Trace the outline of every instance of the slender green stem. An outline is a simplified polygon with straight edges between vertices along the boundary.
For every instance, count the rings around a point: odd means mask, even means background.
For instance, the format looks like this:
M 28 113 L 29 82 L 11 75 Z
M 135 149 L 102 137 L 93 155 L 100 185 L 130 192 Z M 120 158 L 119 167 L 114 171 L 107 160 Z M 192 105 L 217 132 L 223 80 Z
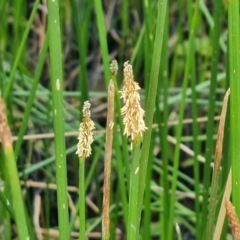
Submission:
M 105 27 L 104 16 L 102 6 L 102 1 L 98 0 L 94 0 L 95 7 L 96 13 L 98 30 L 102 56 L 104 69 L 104 73 L 105 85 L 108 86 L 110 79 L 109 60 L 108 45 L 107 47 L 106 31 Z
M 9 127 L 7 122 L 7 118 L 5 114 L 5 105 L 1 97 L 0 100 L 0 138 L 2 142 L 2 145 L 4 157 L 4 166 L 7 184 L 5 185 L 9 187 L 5 191 L 11 193 L 12 202 L 14 213 L 16 223 L 18 232 L 19 240 L 30 240 L 29 232 L 27 223 L 27 219 L 25 213 L 25 208 L 23 200 L 17 167 L 13 150 L 12 143 L 12 135 Z
M 59 0 L 54 0 L 52 1 L 47 1 L 48 5 L 48 28 L 50 36 L 49 43 L 50 52 L 51 74 L 51 81 L 53 100 L 53 116 L 54 132 L 55 136 L 54 140 L 55 146 L 55 154 L 57 190 L 58 211 L 59 231 L 59 239 L 64 240 L 69 239 L 69 223 L 68 210 L 67 187 L 67 180 L 66 159 L 66 155 L 64 129 L 65 129 L 64 122 L 63 94 L 63 87 L 64 89 L 62 70 L 63 72 L 62 62 L 61 39 L 60 27 L 59 8 Z
M 78 49 L 80 61 L 80 66 L 81 70 L 79 76 L 79 91 L 82 93 L 80 99 L 82 104 L 87 100 L 89 99 L 88 81 L 87 74 L 87 64 L 86 60 L 87 54 L 87 49 L 89 29 L 88 30 L 89 24 L 89 19 L 91 16 L 91 6 L 90 8 L 92 2 L 88 0 L 85 0 L 81 2 L 81 4 L 82 8 L 78 9 L 77 1 L 75 0 L 71 0 L 71 2 L 73 13 L 73 17 L 76 30 L 77 33 Z
M 224 134 L 225 121 L 227 109 L 228 102 L 228 98 L 230 93 L 230 90 L 228 90 L 224 98 L 223 106 L 219 125 L 218 132 L 218 137 L 216 145 L 215 157 L 214 162 L 214 167 L 212 179 L 211 191 L 209 203 L 209 210 L 206 228 L 206 240 L 212 240 L 214 231 L 215 223 L 216 211 L 217 205 L 218 195 L 217 195 L 220 183 L 220 171 L 222 156 L 222 150 Z
M 192 102 L 191 107 L 193 122 L 192 126 L 193 136 L 193 142 L 194 158 L 193 156 L 194 164 L 194 182 L 195 180 L 194 189 L 196 198 L 195 199 L 196 224 L 196 231 L 197 229 L 196 239 L 200 239 L 201 235 L 200 236 L 201 232 L 199 230 L 200 214 L 200 210 L 199 197 L 198 199 L 199 193 L 199 162 L 197 159 L 197 157 L 199 153 L 199 148 L 198 133 L 199 135 L 197 119 L 198 114 L 197 101 L 197 93 L 195 88 L 196 84 L 196 68 L 195 51 L 195 47 L 193 47 L 193 50 L 191 54 L 191 80 L 192 98 Z M 191 27 L 192 17 L 193 2 L 190 0 L 188 2 L 188 24 L 189 28 Z M 190 37 L 190 32 L 189 34 L 189 39 Z
M 14 79 L 15 74 L 21 57 L 22 51 L 23 53 L 25 42 L 26 44 L 27 37 L 30 31 L 35 15 L 39 5 L 40 0 L 36 0 L 28 22 L 26 27 L 24 33 L 23 37 L 19 46 L 18 49 L 16 56 L 14 60 L 13 67 L 12 67 L 9 79 L 8 84 L 4 90 L 3 96 L 5 101 L 8 96 L 12 87 Z
M 3 192 L 3 191 L 0 190 L 0 200 L 3 205 L 6 209 L 11 217 L 11 218 L 15 219 L 14 210 L 12 205 L 10 201 L 8 200 Z
M 144 204 L 143 222 L 143 226 L 141 230 L 142 234 L 141 235 L 142 239 L 151 239 L 151 225 L 149 224 L 151 221 L 152 212 L 151 211 L 151 181 L 146 181 L 145 189 Z M 151 141 L 150 149 L 149 154 L 149 160 L 147 168 L 146 179 L 152 179 L 153 167 L 152 169 L 153 163 L 153 158 L 154 160 L 153 151 L 155 140 L 154 142 L 155 138 L 152 138 Z M 138 183 L 141 184 L 141 183 L 142 182 Z
M 129 199 L 129 209 L 128 224 L 127 239 L 136 240 L 138 239 L 139 231 L 138 233 L 138 228 L 139 216 L 140 212 L 138 211 L 138 207 L 139 201 L 138 197 L 139 191 L 138 193 L 139 187 L 139 165 L 140 153 L 141 153 L 140 149 L 141 139 L 139 138 L 136 143 L 133 143 L 133 154 L 131 168 L 130 186 Z
M 214 118 L 216 101 L 215 100 L 216 96 L 217 80 L 217 73 L 219 61 L 219 48 L 220 50 L 219 42 L 221 26 L 222 6 L 222 1 L 214 0 L 214 26 L 212 32 L 212 44 L 213 48 L 212 50 L 213 56 L 212 54 L 211 69 L 211 78 L 209 98 L 208 122 L 207 127 L 206 156 L 205 154 L 206 162 L 204 166 L 204 170 L 203 185 L 204 185 L 203 198 L 201 213 L 201 225 L 199 229 L 201 235 L 202 233 L 202 238 L 205 238 L 204 233 L 206 228 L 208 204 L 209 195 L 210 179 L 211 170 L 209 166 L 212 160 L 213 150 L 213 144 L 214 124 Z
M 160 235 L 161 239 L 167 239 L 168 231 L 168 222 L 164 219 L 168 218 L 169 200 L 170 195 L 169 190 L 168 172 L 169 162 L 169 144 L 166 140 L 168 136 L 168 121 L 169 107 L 167 103 L 168 99 L 168 89 L 169 85 L 168 80 L 168 51 L 168 13 L 166 15 L 163 44 L 163 48 L 161 60 L 160 73 L 160 79 L 163 81 L 160 81 L 158 89 L 160 94 L 157 94 L 156 107 L 156 118 L 158 123 L 160 140 L 160 145 L 162 154 L 163 172 L 162 176 L 160 179 L 161 183 L 160 183 L 164 190 L 163 196 L 160 196 L 161 205 L 164 210 L 163 213 L 159 211 L 160 219 Z M 163 113 L 161 114 L 159 105 L 161 94 L 163 97 Z
M 47 52 L 49 40 L 49 35 L 47 32 L 45 40 L 40 56 L 35 73 L 35 74 L 31 91 L 30 92 L 29 98 L 27 103 L 27 107 L 25 109 L 24 115 L 19 132 L 18 136 L 18 140 L 16 143 L 15 149 L 15 153 L 16 161 L 18 158 L 20 153 L 21 145 L 22 147 L 23 138 L 25 131 L 26 131 L 29 118 L 33 103 L 34 102 L 37 89 L 40 77 L 41 77 L 42 72 L 42 68 L 43 68 Z
M 80 229 L 79 240 L 86 239 L 86 227 L 85 218 L 86 220 L 85 211 L 85 198 L 86 200 L 85 193 L 85 158 L 79 158 L 79 207 L 80 225 Z
M 4 149 L 5 166 L 6 166 L 8 174 L 8 180 L 10 183 L 12 199 L 12 201 L 15 217 L 16 222 L 18 231 L 18 235 L 20 240 L 26 240 L 26 239 L 30 240 L 29 233 L 27 225 L 27 221 L 25 213 L 25 207 L 23 201 L 20 183 L 19 181 L 17 168 L 15 160 L 14 153 L 12 147 L 7 148 L 9 149 Z
M 237 215 L 240 216 L 240 189 L 239 185 L 240 179 L 240 171 L 239 173 L 240 165 L 240 149 L 239 145 L 240 139 L 240 113 L 239 109 L 240 103 L 240 45 L 240 32 L 239 25 L 240 27 L 239 10 L 239 0 L 228 0 L 228 9 L 229 45 L 229 67 L 230 87 L 231 91 L 230 100 L 230 113 L 231 111 L 230 120 L 230 126 L 231 130 L 230 135 L 231 145 L 230 149 L 231 153 L 232 171 L 233 197 L 233 205 L 235 206 Z
M 126 228 L 126 232 L 127 230 L 127 226 L 128 210 L 127 191 L 127 189 L 125 183 L 125 178 L 124 173 L 125 175 L 124 167 L 124 163 L 122 158 L 123 155 L 121 150 L 121 146 L 119 142 L 119 135 L 117 131 L 116 127 L 114 127 L 114 136 L 113 143 L 116 155 L 117 168 L 117 172 L 119 180 L 118 182 L 119 186 L 120 194 L 122 203 L 123 215 L 124 221 L 124 225 Z
M 151 92 L 148 96 L 146 107 L 146 127 L 148 128 L 144 135 L 143 142 L 142 152 L 140 162 L 139 177 L 143 183 L 139 187 L 139 216 L 141 215 L 143 199 L 145 185 L 144 183 L 145 181 L 148 162 L 149 149 L 151 140 L 153 116 L 155 107 L 156 94 L 157 92 L 158 80 L 160 64 L 160 59 L 162 51 L 162 47 L 164 32 L 166 14 L 167 10 L 167 6 L 168 0 L 160 0 L 158 4 L 158 11 L 156 31 L 154 45 L 153 58 L 151 70 L 149 87 L 148 92 Z
M 182 98 L 180 104 L 179 123 L 177 127 L 176 138 L 177 142 L 176 144 L 176 148 L 174 154 L 174 158 L 173 162 L 174 166 L 172 183 L 172 188 L 171 192 L 172 192 L 170 201 L 169 214 L 168 238 L 169 240 L 173 239 L 173 233 L 174 217 L 174 213 L 176 196 L 175 192 L 176 192 L 177 181 L 178 175 L 179 160 L 180 154 L 180 146 L 181 136 L 183 125 L 183 119 L 185 110 L 186 96 L 186 92 L 188 84 L 190 70 L 192 53 L 193 52 L 194 40 L 194 36 L 196 28 L 197 17 L 198 11 L 198 3 L 197 1 L 196 8 L 194 11 L 190 32 L 190 37 L 189 50 L 187 56 L 186 65 L 184 73 L 184 76 L 182 92 Z
M 116 78 L 117 74 L 117 73 L 112 72 L 111 77 L 112 81 L 113 80 L 115 92 L 115 105 L 117 106 L 114 106 L 116 112 L 114 120 L 113 142 L 115 153 L 117 165 L 117 169 L 119 181 L 118 180 L 119 185 L 120 197 L 121 195 L 123 213 L 125 229 L 127 232 L 128 205 L 127 200 L 127 192 L 125 182 L 125 176 L 123 175 L 126 175 L 127 181 L 129 184 L 130 166 L 129 168 L 128 145 L 127 140 L 124 135 L 124 128 L 123 121 L 121 113 L 121 107 L 120 100 L 119 91 Z M 121 141 L 119 141 L 118 127 L 118 123 L 120 127 L 121 137 Z M 122 147 L 123 151 L 120 151 Z

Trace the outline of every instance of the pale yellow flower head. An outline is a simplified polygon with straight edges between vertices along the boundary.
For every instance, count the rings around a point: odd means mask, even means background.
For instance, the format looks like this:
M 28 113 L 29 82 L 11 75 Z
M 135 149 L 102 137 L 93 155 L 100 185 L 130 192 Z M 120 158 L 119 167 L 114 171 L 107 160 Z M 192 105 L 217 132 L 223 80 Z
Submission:
M 95 126 L 92 120 L 91 119 L 91 113 L 90 109 L 91 103 L 90 105 L 89 101 L 85 101 L 87 102 L 84 102 L 83 111 L 83 120 L 79 127 L 79 134 L 78 138 L 79 142 L 78 142 L 76 154 L 81 158 L 81 157 L 85 158 L 91 155 L 91 144 L 93 141 L 93 129 L 95 129 Z
M 120 90 L 121 95 L 121 99 L 122 98 L 125 105 L 121 108 L 121 113 L 124 117 L 123 122 L 125 126 L 124 133 L 127 137 L 131 137 L 132 141 L 134 141 L 141 136 L 143 132 L 147 129 L 143 118 L 144 114 L 144 110 L 141 108 L 140 101 L 140 96 L 138 92 L 140 89 L 139 85 L 134 80 L 132 66 L 127 62 L 124 63 L 124 85 L 121 91 Z

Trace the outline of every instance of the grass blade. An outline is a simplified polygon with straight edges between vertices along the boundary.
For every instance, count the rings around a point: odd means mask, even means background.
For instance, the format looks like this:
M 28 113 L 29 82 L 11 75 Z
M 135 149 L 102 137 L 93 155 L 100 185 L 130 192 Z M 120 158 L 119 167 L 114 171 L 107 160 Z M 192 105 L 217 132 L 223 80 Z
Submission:
M 217 203 L 218 196 L 217 196 L 219 184 L 220 175 L 220 171 L 222 155 L 222 149 L 224 134 L 225 121 L 227 109 L 228 99 L 230 93 L 229 89 L 226 94 L 225 94 L 223 106 L 219 125 L 217 142 L 216 145 L 215 157 L 214 164 L 214 169 L 212 178 L 211 191 L 209 203 L 209 210 L 206 229 L 206 240 L 212 240 L 214 231 Z
M 18 233 L 19 240 L 30 240 L 29 233 L 27 225 L 27 221 L 25 213 L 25 208 L 22 195 L 20 183 L 18 175 L 17 167 L 14 154 L 12 143 L 12 135 L 10 129 L 8 125 L 7 120 L 5 113 L 5 106 L 1 97 L 0 100 L 0 126 L 1 124 L 0 133 L 0 138 L 2 142 L 4 157 L 5 162 L 4 163 L 6 169 L 7 175 L 7 181 L 9 181 L 10 190 L 14 212 Z
M 142 210 L 142 206 L 145 186 L 144 181 L 145 181 L 148 162 L 148 158 L 151 139 L 152 131 L 152 126 L 156 97 L 158 82 L 160 63 L 160 59 L 162 52 L 162 48 L 164 32 L 166 14 L 167 10 L 167 6 L 168 0 L 160 0 L 158 3 L 158 10 L 157 23 L 155 37 L 153 55 L 151 70 L 149 87 L 148 91 L 149 93 L 146 106 L 146 121 L 145 119 L 147 130 L 144 135 L 143 139 L 143 143 L 142 152 L 140 160 L 139 177 L 143 183 L 139 187 L 139 217 Z
M 24 32 L 24 34 L 19 47 L 18 48 L 16 56 L 12 67 L 10 75 L 8 84 L 4 90 L 3 96 L 5 101 L 8 96 L 11 90 L 13 84 L 14 78 L 21 56 L 22 52 L 23 52 L 25 43 L 26 43 L 27 37 L 31 28 L 36 12 L 37 11 L 40 0 L 36 0 L 28 22 Z
M 58 214 L 59 234 L 59 240 L 64 240 L 69 239 L 69 222 L 68 209 L 67 186 L 67 180 L 66 157 L 66 151 L 64 131 L 65 130 L 63 104 L 63 75 L 61 43 L 60 23 L 59 12 L 59 0 L 55 0 L 51 1 L 47 1 L 48 7 L 49 19 L 48 17 L 49 44 L 50 53 L 51 75 L 51 81 L 53 101 L 53 120 L 54 130 L 55 138 L 54 136 L 55 153 L 56 161 L 55 159 L 56 169 L 57 193 Z
M 203 181 L 204 189 L 207 189 L 203 193 L 203 199 L 201 213 L 201 225 L 199 231 L 203 234 L 201 238 L 206 238 L 204 237 L 206 226 L 207 219 L 208 201 L 209 197 L 210 177 L 211 170 L 209 166 L 212 160 L 213 150 L 213 139 L 212 137 L 214 133 L 214 117 L 216 101 L 215 102 L 216 97 L 217 79 L 217 74 L 219 58 L 219 51 L 220 47 L 219 42 L 221 26 L 222 6 L 222 2 L 217 0 L 214 3 L 214 27 L 212 31 L 212 40 L 213 52 L 211 64 L 211 78 L 210 91 L 209 96 L 211 96 L 209 99 L 208 123 L 207 126 L 206 157 L 206 162 L 204 166 L 204 172 Z
M 231 148 L 232 176 L 232 181 L 233 185 L 232 189 L 233 201 L 233 205 L 235 206 L 237 215 L 240 216 L 240 188 L 238 183 L 240 182 L 240 171 L 239 173 L 240 165 L 240 150 L 239 146 L 240 138 L 240 113 L 239 109 L 240 103 L 240 50 L 240 32 L 239 25 L 240 27 L 239 12 L 239 0 L 228 0 L 228 18 L 229 36 L 228 34 L 229 42 L 229 67 L 230 87 L 231 91 L 230 102 L 230 134 Z

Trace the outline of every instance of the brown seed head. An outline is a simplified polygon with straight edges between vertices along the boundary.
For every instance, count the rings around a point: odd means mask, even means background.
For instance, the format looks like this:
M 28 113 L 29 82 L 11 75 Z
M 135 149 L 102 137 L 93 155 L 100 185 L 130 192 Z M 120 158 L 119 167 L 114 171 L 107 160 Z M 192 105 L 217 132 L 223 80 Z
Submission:
M 4 148 L 12 147 L 12 135 L 9 127 L 7 121 L 5 110 L 5 105 L 1 97 L 0 98 L 0 138 L 2 142 Z
M 237 216 L 236 213 L 235 209 L 231 202 L 227 199 L 226 198 L 225 203 L 226 213 L 228 217 L 228 218 L 231 228 L 233 235 L 236 240 L 240 240 L 240 224 Z
M 83 120 L 79 128 L 79 134 L 78 138 L 79 142 L 78 142 L 76 154 L 81 158 L 81 157 L 85 158 L 91 155 L 91 144 L 93 141 L 93 129 L 95 129 L 95 126 L 93 122 L 90 117 L 91 117 L 91 113 L 90 109 L 91 103 L 90 105 L 89 101 L 85 101 L 87 102 L 84 102 L 83 111 Z

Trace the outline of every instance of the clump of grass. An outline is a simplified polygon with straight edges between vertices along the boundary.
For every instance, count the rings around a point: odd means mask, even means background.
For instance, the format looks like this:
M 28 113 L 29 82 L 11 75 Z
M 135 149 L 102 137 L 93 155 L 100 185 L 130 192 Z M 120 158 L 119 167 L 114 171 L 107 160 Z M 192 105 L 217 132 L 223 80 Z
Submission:
M 0 5 L 0 14 L 3 23 L 0 30 L 0 86 L 9 114 L 9 125 L 13 126 L 13 133 L 18 133 L 18 141 L 15 145 L 15 154 L 7 158 L 20 158 L 18 174 L 28 181 L 28 175 L 41 171 L 48 177 L 37 180 L 47 183 L 56 176 L 57 190 L 58 212 L 55 216 L 56 227 L 51 225 L 50 216 L 51 203 L 50 190 L 40 195 L 46 197 L 43 217 L 44 227 L 51 237 L 51 227 L 59 228 L 60 240 L 69 239 L 69 213 L 74 207 L 67 192 L 67 182 L 74 183 L 74 176 L 79 174 L 80 200 L 84 205 L 89 184 L 96 187 L 96 193 L 91 199 L 99 210 L 103 206 L 102 219 L 100 212 L 95 219 L 85 215 L 85 207 L 81 206 L 80 214 L 80 240 L 96 228 L 100 230 L 102 221 L 102 237 L 106 239 L 115 237 L 114 232 L 121 226 L 122 238 L 135 239 L 140 231 L 142 239 L 157 238 L 167 240 L 173 240 L 173 226 L 178 222 L 183 234 L 176 227 L 176 232 L 179 239 L 187 232 L 199 239 L 212 239 L 219 199 L 218 192 L 223 192 L 224 187 L 228 191 L 226 198 L 230 198 L 230 173 L 228 179 L 228 186 L 224 186 L 231 163 L 227 159 L 232 159 L 233 185 L 232 201 L 238 216 L 240 212 L 239 189 L 239 138 L 240 134 L 239 121 L 239 61 L 239 1 L 228 0 L 228 17 L 227 24 L 223 25 L 221 20 L 224 15 L 222 1 L 214 0 L 210 11 L 203 0 L 171 2 L 166 0 L 155 1 L 134 1 L 129 5 L 127 0 L 117 1 L 110 1 L 107 7 L 105 1 L 72 0 L 63 4 L 58 0 L 42 1 L 36 0 L 33 7 L 15 0 L 12 6 L 7 0 L 3 0 Z M 66 157 L 75 151 L 76 145 L 66 149 L 65 144 L 69 144 L 68 135 L 77 136 L 78 132 L 65 134 L 78 126 L 78 118 L 81 113 L 75 106 L 81 105 L 90 97 L 104 108 L 106 91 L 96 92 L 92 87 L 94 80 L 102 78 L 103 72 L 106 87 L 113 79 L 115 90 L 115 112 L 113 129 L 107 124 L 106 135 L 110 134 L 106 141 L 103 198 L 99 178 L 102 174 L 97 167 L 98 160 L 104 158 L 103 141 L 96 144 L 93 159 L 87 179 L 85 179 L 84 166 L 85 161 L 80 160 L 78 169 L 66 164 Z M 137 79 L 144 79 L 144 89 L 140 92 L 145 102 L 147 130 L 143 134 L 143 143 L 141 148 L 142 135 L 132 127 L 141 117 L 131 122 L 130 116 L 136 114 L 125 107 L 122 111 L 125 115 L 121 116 L 121 105 L 115 73 L 110 78 L 109 57 L 115 56 L 121 63 L 125 57 L 129 58 L 132 53 L 131 63 Z M 223 144 L 222 171 L 220 171 L 220 153 L 215 164 L 211 186 L 211 164 L 215 138 L 216 116 L 222 103 L 218 95 L 225 92 L 229 79 L 231 86 L 231 103 L 230 129 L 226 120 L 225 137 L 227 144 Z M 4 191 L 0 192 L 1 200 L 19 230 L 19 209 L 15 210 L 16 203 L 11 198 L 8 180 L 7 167 L 3 167 Z M 55 137 L 55 152 L 52 151 L 53 141 L 42 136 L 40 140 L 29 142 L 28 146 L 22 140 L 27 131 L 36 133 L 43 130 Z M 183 149 L 184 141 L 188 141 L 188 148 L 192 152 L 187 159 L 193 175 L 184 175 L 185 158 L 180 153 Z M 10 216 L 5 221 L 5 211 L 0 211 L 0 219 L 6 236 L 13 228 Z M 38 45 L 37 41 L 32 41 L 36 33 L 42 41 L 45 36 L 45 45 L 39 44 L 42 52 L 40 56 L 33 46 Z M 51 72 L 51 81 L 52 91 L 48 90 L 47 82 L 42 83 L 42 79 L 49 79 L 50 75 L 43 68 L 50 66 Z M 32 196 L 26 187 L 27 210 L 32 211 Z M 226 238 L 227 224 L 216 228 L 217 232 L 222 229 L 222 239 Z M 200 121 L 198 114 L 206 115 L 207 123 L 197 127 Z M 169 151 L 169 139 L 175 138 L 175 152 Z M 179 119 L 175 131 L 168 121 L 172 119 Z M 192 128 L 185 125 L 187 114 L 194 123 Z M 50 63 L 44 64 L 48 46 L 50 50 Z M 142 208 L 144 209 L 143 229 L 139 223 Z M 103 134 L 96 130 L 95 140 L 104 138 Z M 71 228 L 78 227 L 73 216 Z M 118 187 L 116 192 L 110 189 L 111 184 Z M 131 139 L 131 148 L 129 145 L 124 133 Z M 203 167 L 197 160 L 201 158 L 205 162 Z M 26 64 L 29 58 L 35 60 L 30 65 Z M 36 150 L 40 161 L 35 164 Z M 130 192 L 130 206 L 126 199 Z M 196 207 L 194 211 L 190 205 L 194 202 Z M 32 8 L 31 16 L 26 10 Z M 143 203 L 144 188 L 146 187 L 145 198 Z M 113 133 L 113 148 L 110 144 Z M 3 146 L 1 153 L 6 157 Z M 48 34 L 44 34 L 48 24 Z M 76 65 L 80 58 L 80 68 Z M 50 166 L 55 161 L 55 169 Z M 222 223 L 225 215 L 222 210 Z M 159 129 L 154 129 L 157 122 Z M 115 174 L 112 178 L 110 169 Z M 199 169 L 204 169 L 201 175 Z M 110 208 L 112 217 L 110 223 Z M 75 82 L 79 74 L 79 81 Z M 207 213 L 209 200 L 209 214 Z M 27 228 L 31 235 L 31 228 Z M 19 238 L 23 237 L 19 231 Z

